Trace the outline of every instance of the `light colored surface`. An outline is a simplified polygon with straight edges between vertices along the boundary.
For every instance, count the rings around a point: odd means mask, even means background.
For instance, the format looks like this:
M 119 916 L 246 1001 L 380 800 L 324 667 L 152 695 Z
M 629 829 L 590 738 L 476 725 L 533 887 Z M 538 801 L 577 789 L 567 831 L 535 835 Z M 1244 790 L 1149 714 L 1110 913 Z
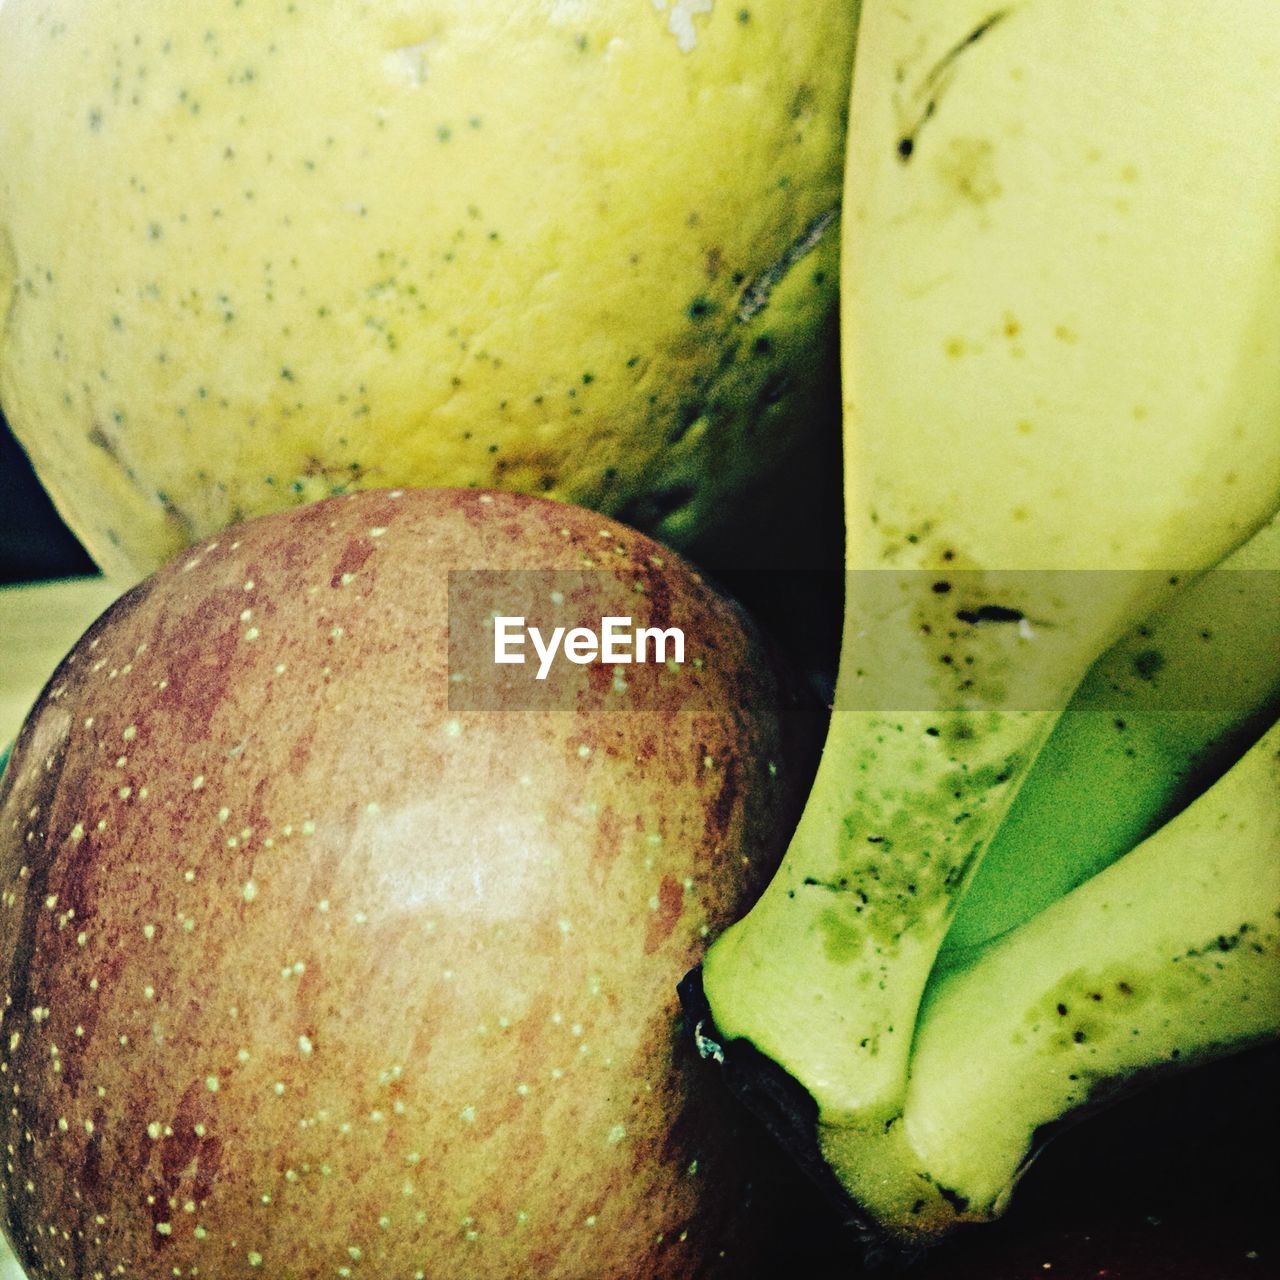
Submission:
M 120 588 L 100 578 L 88 578 L 0 589 L 0 750 L 11 742 L 43 686 L 65 654 L 85 630 L 115 600 Z M 11 1280 L 8 1272 L 0 1271 L 0 1280 Z
M 26 1280 L 23 1272 L 6 1243 L 0 1240 L 0 1280 Z

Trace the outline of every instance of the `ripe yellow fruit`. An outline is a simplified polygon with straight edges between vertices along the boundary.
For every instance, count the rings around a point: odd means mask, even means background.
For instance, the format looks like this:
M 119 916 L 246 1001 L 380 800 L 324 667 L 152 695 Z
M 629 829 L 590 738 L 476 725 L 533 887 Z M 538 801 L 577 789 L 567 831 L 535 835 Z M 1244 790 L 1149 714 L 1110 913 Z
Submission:
M 146 7 L 110 0 L 6 0 L 0 14 L 0 294 L 0 404 L 67 520 L 107 571 L 135 577 L 233 520 L 348 489 L 391 484 L 503 487 L 581 501 L 682 543 L 707 528 L 730 496 L 768 475 L 805 439 L 833 321 L 842 147 L 856 3 L 820 0 L 799 21 L 787 0 L 405 0 L 385 5 L 282 0 Z

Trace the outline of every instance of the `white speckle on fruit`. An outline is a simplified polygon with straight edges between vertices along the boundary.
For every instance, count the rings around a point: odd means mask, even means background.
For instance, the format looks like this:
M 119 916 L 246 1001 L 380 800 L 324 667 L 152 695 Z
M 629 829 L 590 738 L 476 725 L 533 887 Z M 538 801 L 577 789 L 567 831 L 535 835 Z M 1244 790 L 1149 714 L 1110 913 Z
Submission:
M 214 1093 L 219 1092 L 220 1084 L 219 1078 L 215 1075 L 211 1075 L 206 1078 L 205 1084 L 209 1092 Z
M 246 903 L 251 903 L 256 900 L 258 892 L 256 884 L 251 880 L 245 883 L 242 889 L 242 894 L 243 898 Z
M 309 1037 L 305 1035 L 298 1036 L 298 1047 L 300 1055 L 304 1057 L 309 1057 L 313 1052 L 313 1044 Z
M 384 54 L 382 62 L 384 74 L 388 80 L 401 83 L 416 88 L 427 81 L 429 73 L 428 52 L 435 43 L 434 39 L 421 42 L 393 49 Z

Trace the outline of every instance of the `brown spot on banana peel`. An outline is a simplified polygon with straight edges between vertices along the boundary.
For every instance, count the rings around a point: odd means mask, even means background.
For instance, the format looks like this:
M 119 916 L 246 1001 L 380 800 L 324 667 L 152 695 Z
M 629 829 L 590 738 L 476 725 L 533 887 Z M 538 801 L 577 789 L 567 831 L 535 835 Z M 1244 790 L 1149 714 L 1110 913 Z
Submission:
M 948 50 L 944 56 L 931 66 L 912 95 L 918 104 L 908 111 L 906 104 L 899 103 L 899 114 L 910 122 L 900 129 L 896 145 L 897 156 L 904 163 L 909 162 L 916 150 L 920 133 L 925 125 L 935 114 L 943 95 L 951 84 L 959 57 L 975 45 L 1013 12 L 1012 6 L 993 13 Z M 905 79 L 905 68 L 900 75 Z

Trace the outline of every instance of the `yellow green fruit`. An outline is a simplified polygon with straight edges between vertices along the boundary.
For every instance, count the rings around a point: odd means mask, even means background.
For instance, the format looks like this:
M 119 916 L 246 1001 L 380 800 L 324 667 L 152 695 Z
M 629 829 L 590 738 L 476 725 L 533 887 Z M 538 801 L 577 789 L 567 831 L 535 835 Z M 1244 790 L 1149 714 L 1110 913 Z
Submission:
M 784 0 L 622 0 L 491 5 L 468 0 L 408 0 L 389 6 L 285 0 L 193 6 L 9 0 L 0 8 L 0 245 L 0 404 L 67 520 L 108 572 L 138 577 L 183 545 L 240 518 L 352 488 L 390 484 L 505 487 L 585 502 L 684 544 L 713 525 L 728 498 L 772 473 L 813 422 L 833 324 L 842 145 L 856 4 L 823 0 L 798 21 Z

